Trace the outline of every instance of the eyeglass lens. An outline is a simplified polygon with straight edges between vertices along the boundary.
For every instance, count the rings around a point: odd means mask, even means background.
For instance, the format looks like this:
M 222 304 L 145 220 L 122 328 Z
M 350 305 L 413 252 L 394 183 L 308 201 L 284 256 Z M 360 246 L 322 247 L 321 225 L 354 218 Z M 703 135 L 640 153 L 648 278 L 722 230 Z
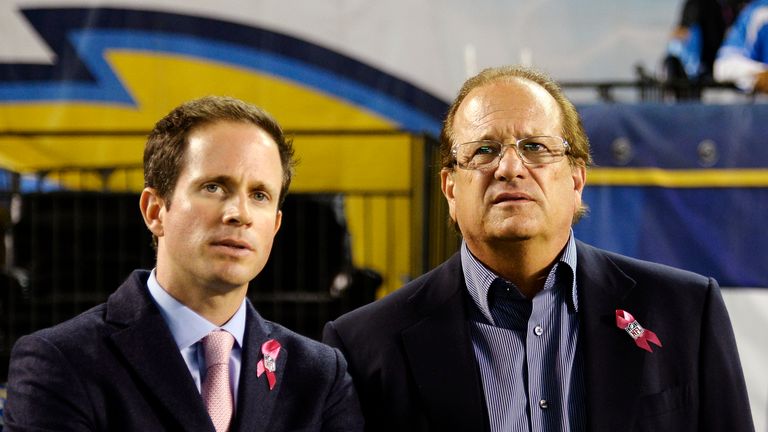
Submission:
M 461 168 L 472 169 L 482 168 L 497 163 L 505 147 L 515 147 L 518 154 L 524 162 L 532 164 L 543 164 L 557 162 L 563 157 L 566 151 L 566 145 L 563 138 L 547 136 L 539 136 L 519 140 L 515 143 L 505 144 L 491 140 L 486 140 L 464 143 L 457 146 L 455 153 L 457 163 Z

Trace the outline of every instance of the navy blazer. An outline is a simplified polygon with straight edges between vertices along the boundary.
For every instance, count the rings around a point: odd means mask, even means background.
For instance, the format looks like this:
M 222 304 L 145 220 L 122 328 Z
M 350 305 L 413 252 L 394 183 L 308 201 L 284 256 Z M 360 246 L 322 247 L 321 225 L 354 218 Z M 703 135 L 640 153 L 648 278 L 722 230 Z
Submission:
M 577 241 L 577 275 L 579 310 L 579 341 L 584 366 L 588 431 L 754 431 L 744 379 L 730 322 L 717 283 L 713 279 L 665 266 L 641 261 L 604 251 Z M 443 264 L 381 300 L 351 312 L 326 325 L 323 341 L 341 349 L 348 361 L 351 374 L 357 388 L 368 430 L 442 431 L 447 430 L 489 430 L 489 423 L 482 385 L 470 335 L 467 307 L 469 300 L 458 252 Z M 639 348 L 625 331 L 616 327 L 616 309 L 628 310 L 644 327 L 656 333 L 664 347 L 652 345 L 653 353 Z
M 136 270 L 106 302 L 64 323 L 19 339 L 12 351 L 5 416 L 6 431 L 215 431 L 201 396 L 166 324 L 145 286 L 149 272 Z M 230 431 L 348 431 L 363 430 L 358 402 L 344 358 L 338 351 L 263 319 L 248 301 L 236 417 Z M 256 365 L 261 358 L 260 347 L 266 340 L 274 338 L 283 346 L 277 358 L 276 386 L 270 391 L 265 374 L 257 378 Z

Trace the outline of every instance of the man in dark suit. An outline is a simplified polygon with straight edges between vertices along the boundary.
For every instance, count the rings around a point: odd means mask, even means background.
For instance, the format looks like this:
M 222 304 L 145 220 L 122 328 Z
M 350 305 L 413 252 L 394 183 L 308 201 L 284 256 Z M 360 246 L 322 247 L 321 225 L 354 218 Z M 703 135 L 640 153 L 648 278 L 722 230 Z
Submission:
M 264 267 L 282 217 L 280 207 L 290 184 L 294 163 L 292 145 L 273 118 L 258 108 L 233 98 L 207 97 L 181 105 L 156 124 L 147 141 L 144 157 L 145 187 L 140 198 L 140 210 L 157 246 L 157 259 L 154 271 L 135 271 L 105 303 L 63 324 L 21 338 L 14 348 L 10 365 L 5 425 L 8 431 L 149 431 L 172 430 L 199 431 L 346 431 L 363 430 L 359 404 L 343 357 L 338 351 L 261 318 L 246 298 L 248 284 Z
M 369 430 L 576 431 L 750 431 L 754 428 L 732 329 L 716 281 L 703 276 L 606 252 L 575 240 L 571 227 L 585 211 L 581 198 L 590 158 L 588 141 L 575 108 L 551 79 L 528 68 L 505 67 L 485 70 L 465 83 L 449 110 L 441 138 L 441 183 L 451 217 L 462 236 L 461 250 L 444 263 L 383 299 L 351 312 L 326 325 L 323 340 L 345 352 Z

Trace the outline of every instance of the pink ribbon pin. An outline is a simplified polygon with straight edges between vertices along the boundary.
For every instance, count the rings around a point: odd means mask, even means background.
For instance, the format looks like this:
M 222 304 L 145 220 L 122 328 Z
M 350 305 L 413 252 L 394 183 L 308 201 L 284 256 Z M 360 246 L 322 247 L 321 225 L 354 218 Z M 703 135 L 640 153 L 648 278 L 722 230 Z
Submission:
M 644 329 L 634 317 L 629 312 L 622 310 L 616 310 L 616 323 L 619 328 L 625 330 L 634 340 L 639 347 L 649 352 L 653 352 L 649 344 L 650 341 L 660 347 L 663 346 L 662 345 L 656 334 L 652 331 L 648 329 Z
M 279 342 L 273 339 L 271 339 L 262 344 L 261 351 L 264 357 L 257 364 L 257 377 L 259 377 L 266 372 L 266 374 L 270 390 L 274 388 L 276 381 L 275 371 L 276 369 L 276 362 L 281 346 Z

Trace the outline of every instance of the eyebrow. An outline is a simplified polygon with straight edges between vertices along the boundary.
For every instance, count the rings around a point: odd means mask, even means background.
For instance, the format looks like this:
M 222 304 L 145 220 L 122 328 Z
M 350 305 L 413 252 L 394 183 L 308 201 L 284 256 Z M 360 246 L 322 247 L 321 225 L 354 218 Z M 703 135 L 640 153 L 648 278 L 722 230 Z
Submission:
M 202 177 L 200 180 L 200 184 L 205 183 L 212 182 L 221 184 L 227 186 L 231 185 L 236 182 L 234 178 L 230 176 L 226 175 L 218 175 L 213 177 Z M 262 190 L 267 192 L 272 195 L 278 194 L 278 191 L 272 189 L 269 185 L 262 181 L 257 181 L 257 182 L 248 184 L 249 191 Z
M 500 142 L 504 143 L 510 141 L 514 140 L 515 141 L 519 140 L 533 137 L 548 136 L 558 136 L 557 134 L 537 132 L 532 132 L 521 134 L 518 136 L 514 136 L 503 138 L 499 137 L 504 134 L 499 134 L 494 131 L 486 131 L 482 136 L 474 141 L 488 140 Z

